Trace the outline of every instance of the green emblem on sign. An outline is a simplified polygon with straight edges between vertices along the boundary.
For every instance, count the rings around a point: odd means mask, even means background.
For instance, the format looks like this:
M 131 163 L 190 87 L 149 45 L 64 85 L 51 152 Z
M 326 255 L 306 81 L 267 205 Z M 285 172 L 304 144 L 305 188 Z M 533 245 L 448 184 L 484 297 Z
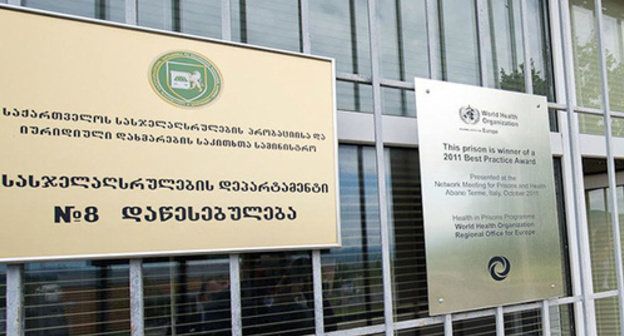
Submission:
M 220 94 L 222 82 L 220 73 L 214 64 L 200 54 L 187 51 L 173 51 L 160 56 L 152 63 L 150 70 L 150 82 L 156 93 L 167 102 L 178 106 L 195 107 L 206 105 L 215 99 Z

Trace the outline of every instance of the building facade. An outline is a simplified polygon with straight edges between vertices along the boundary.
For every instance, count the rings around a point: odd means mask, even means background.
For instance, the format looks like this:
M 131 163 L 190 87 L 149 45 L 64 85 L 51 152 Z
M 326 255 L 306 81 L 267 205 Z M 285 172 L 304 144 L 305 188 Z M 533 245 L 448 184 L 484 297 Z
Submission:
M 624 5 L 620 0 L 181 0 L 0 0 L 0 9 L 13 8 L 101 20 L 149 30 L 169 31 L 176 35 L 202 37 L 334 58 L 336 62 L 342 248 L 326 250 L 202 255 L 113 260 L 79 260 L 0 265 L 0 331 L 12 335 L 528 335 L 624 335 L 624 276 L 619 222 L 624 214 Z M 565 297 L 433 317 L 428 312 L 426 271 L 413 77 L 429 78 L 478 86 L 543 95 L 548 98 L 552 149 L 559 220 Z

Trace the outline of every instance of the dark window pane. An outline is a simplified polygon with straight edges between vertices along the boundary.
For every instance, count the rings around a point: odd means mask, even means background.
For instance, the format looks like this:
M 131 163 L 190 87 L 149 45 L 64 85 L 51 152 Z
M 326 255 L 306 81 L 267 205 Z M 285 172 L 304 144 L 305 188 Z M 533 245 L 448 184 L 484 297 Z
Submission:
M 243 255 L 241 259 L 242 264 L 241 271 L 242 280 L 241 285 L 242 315 L 243 335 L 306 335 L 314 333 L 314 305 L 312 289 L 312 268 L 309 253 L 303 252 L 295 253 L 268 253 Z
M 47 335 L 84 335 L 88 334 L 111 335 L 126 335 L 130 333 L 129 290 L 129 269 L 126 261 L 78 261 L 72 262 L 30 263 L 24 266 L 25 323 L 26 335 Z
M 444 329 L 443 325 L 436 325 L 434 326 L 429 326 L 412 329 L 402 330 L 396 331 L 394 335 L 401 336 L 444 336 Z
M 568 336 L 572 336 L 576 335 L 575 331 L 574 316 L 573 305 L 569 305 L 553 306 L 550 307 L 550 316 L 551 334 L 554 335 Z
M 379 0 L 377 6 L 376 18 L 380 34 L 380 52 L 382 73 L 384 78 L 411 81 L 413 77 L 429 78 L 427 34 L 425 1 L 399 0 Z
M 299 2 L 290 0 L 267 0 L 259 1 L 237 0 L 231 0 L 232 20 L 232 34 L 233 40 L 246 43 L 265 46 L 278 49 L 282 49 L 296 51 L 301 51 L 300 42 L 299 11 Z
M 46 10 L 87 17 L 121 22 L 125 22 L 125 0 L 119 0 L 57 0 L 53 1 L 47 0 L 24 0 L 23 5 L 29 7 Z
M 367 1 L 353 0 L 315 0 L 309 2 L 310 18 L 311 50 L 313 54 L 328 56 L 336 59 L 336 68 L 338 72 L 343 72 L 367 75 L 371 75 L 370 51 L 368 18 Z
M 221 0 L 162 0 L 157 1 L 147 0 L 138 0 L 138 24 L 144 26 L 166 30 L 176 31 L 195 35 L 219 38 L 221 37 Z
M 389 227 L 391 240 L 392 275 L 393 277 L 395 320 L 400 321 L 428 316 L 427 282 L 425 257 L 424 236 L 418 155 L 418 150 L 408 149 L 391 148 L 386 150 L 386 162 L 389 167 L 388 194 Z
M 514 336 L 538 336 L 542 334 L 541 315 L 541 310 L 528 310 L 530 311 L 525 311 L 513 313 L 508 313 L 504 315 L 505 327 L 505 335 Z
M 341 145 L 339 153 L 340 166 L 340 191 L 342 234 L 342 248 L 325 251 L 322 256 L 325 321 L 326 331 L 366 326 L 383 323 L 383 295 L 380 228 L 378 202 L 377 174 L 374 147 Z
M 3 335 L 6 329 L 6 265 L 0 263 L 0 335 Z
M 562 264 L 562 275 L 564 291 L 564 295 L 568 296 L 572 296 L 571 273 L 570 267 L 568 238 L 565 211 L 563 180 L 563 174 L 561 158 L 553 158 L 553 164 L 555 187 L 555 192 L 556 196 L 558 221 L 560 237 Z
M 473 1 L 457 0 L 440 0 L 439 3 L 440 30 L 443 79 L 448 81 L 469 84 L 480 85 L 480 80 L 477 35 L 476 13 L 475 6 Z
M 210 331 L 217 335 L 231 335 L 230 295 L 229 286 L 229 258 L 221 256 L 210 256 L 210 257 L 176 258 L 146 260 L 143 264 L 144 274 L 144 320 L 146 335 L 195 335 Z
M 558 113 L 559 111 L 553 109 L 549 109 L 549 115 L 550 131 L 553 132 L 559 132 L 558 119 Z
M 457 321 L 453 322 L 453 336 L 471 336 L 475 335 L 484 336 L 496 336 L 496 322 L 494 316 L 488 316 L 486 317 L 476 318 L 465 320 Z

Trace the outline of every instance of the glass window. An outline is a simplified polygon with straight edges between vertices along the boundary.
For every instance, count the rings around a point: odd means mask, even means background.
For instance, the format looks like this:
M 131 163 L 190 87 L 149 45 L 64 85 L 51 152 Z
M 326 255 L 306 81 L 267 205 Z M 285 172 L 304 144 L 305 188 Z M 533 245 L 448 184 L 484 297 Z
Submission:
M 579 131 L 584 134 L 598 135 L 602 136 L 605 134 L 604 123 L 604 118 L 600 115 L 581 113 L 580 112 L 578 116 L 579 124 Z M 612 136 L 617 137 L 624 137 L 624 118 L 616 117 L 611 117 Z
M 541 316 L 541 311 L 538 309 L 532 310 L 504 314 L 505 328 L 505 335 L 514 336 L 541 335 L 542 331 Z
M 282 49 L 296 51 L 301 51 L 301 47 L 299 15 L 300 10 L 298 1 L 286 0 L 268 0 L 260 1 L 232 0 L 231 4 L 232 16 L 232 34 L 233 40 L 246 43 L 265 46 L 278 49 Z
M 547 96 L 549 101 L 555 100 L 551 50 L 549 30 L 548 7 L 547 1 L 541 0 L 527 0 L 527 13 L 528 33 L 530 62 L 533 86 L 533 93 Z
M 573 51 L 574 61 L 576 90 L 578 105 L 588 107 L 600 108 L 601 104 L 601 92 L 600 69 L 598 51 L 598 46 L 594 20 L 595 10 L 593 1 L 577 0 L 570 0 L 570 12 L 572 27 Z
M 377 173 L 374 147 L 368 147 L 348 145 L 339 146 L 340 194 L 342 241 L 342 248 L 324 251 L 322 256 L 324 309 L 325 327 L 327 331 L 366 326 L 383 323 L 383 295 L 381 245 L 378 200 Z
M 496 336 L 496 325 L 495 316 L 487 316 L 485 317 L 462 320 L 453 322 L 453 336 L 470 336 L 474 335 L 485 336 Z
M 427 25 L 425 1 L 393 0 L 380 0 L 377 4 L 376 20 L 379 28 L 380 52 L 382 73 L 384 78 L 409 81 L 414 77 L 430 78 L 428 62 Z
M 29 7 L 46 10 L 87 17 L 120 22 L 125 22 L 125 0 L 57 0 L 53 1 L 45 0 L 24 0 L 22 5 Z
M 433 326 L 421 327 L 419 328 L 395 331 L 395 335 L 400 336 L 444 336 L 444 329 L 443 325 L 435 325 Z M 384 335 L 386 334 L 381 334 Z
M 624 86 L 624 18 L 624 4 L 618 0 L 603 0 L 603 22 L 604 50 L 607 62 L 607 70 L 609 91 L 610 109 L 624 112 L 624 92 L 621 91 Z
M 218 38 L 221 37 L 221 0 L 161 0 L 157 1 L 147 0 L 138 0 L 138 24 L 144 26 L 154 28 L 181 32 L 195 35 Z
M 572 336 L 576 335 L 574 326 L 575 326 L 574 320 L 573 305 L 562 305 L 560 306 L 550 306 L 550 317 L 551 335 L 566 336 Z
M 621 331 L 620 326 L 618 304 L 618 297 L 612 297 L 610 298 L 600 299 L 595 301 L 596 318 L 596 322 L 598 335 L 620 335 Z
M 428 304 L 424 236 L 418 155 L 418 151 L 413 149 L 388 148 L 385 153 L 389 175 L 387 180 L 388 194 L 388 204 L 390 244 L 392 271 L 395 316 L 395 320 L 400 321 L 424 317 L 428 316 Z
M 569 249 L 567 228 L 565 213 L 563 181 L 563 174 L 561 158 L 554 158 L 553 161 L 554 179 L 555 185 L 555 194 L 557 206 L 558 223 L 560 234 L 560 242 L 562 262 L 562 276 L 565 296 L 572 296 L 571 277 L 569 254 L 568 249 Z
M 522 35 L 522 30 L 520 0 L 488 0 L 486 13 L 487 29 L 483 32 L 486 48 L 484 55 L 486 59 L 488 80 L 489 86 L 513 91 L 526 92 L 524 80 L 527 63 L 524 58 L 524 49 Z M 533 84 L 533 93 L 547 96 L 550 101 L 554 101 L 554 88 L 552 76 L 552 67 L 550 41 L 548 31 L 549 24 L 548 20 L 547 3 L 542 0 L 527 0 L 528 37 L 530 58 L 528 63 L 530 68 Z
M 616 289 L 615 262 L 611 218 L 610 195 L 608 186 L 606 160 L 602 159 L 583 159 L 583 166 L 585 177 L 587 211 L 593 284 L 595 292 L 601 292 Z M 624 186 L 618 186 L 616 191 L 620 221 L 624 222 Z M 616 170 L 624 168 L 624 161 L 620 160 L 615 160 Z
M 476 13 L 474 0 L 469 2 L 463 0 L 439 0 L 440 39 L 441 51 L 442 73 L 443 79 L 448 81 L 469 84 L 480 85 L 480 79 Z
M 507 90 L 525 92 L 524 77 L 525 62 L 524 57 L 524 50 L 522 37 L 520 4 L 520 0 L 488 0 L 486 13 L 487 17 L 488 27 L 483 33 L 483 37 L 486 42 L 486 50 L 484 54 L 487 64 L 488 83 L 490 87 L 501 88 Z
M 25 335 L 40 335 L 45 331 L 44 335 L 84 335 L 88 334 L 107 335 L 128 335 L 130 331 L 129 290 L 129 269 L 126 261 L 78 261 L 72 262 L 29 263 L 24 265 Z
M 382 101 L 382 113 L 388 115 L 416 117 L 415 94 L 413 90 L 399 89 L 386 87 L 381 87 Z
M 144 322 L 146 335 L 195 335 L 210 331 L 215 335 L 231 335 L 231 323 L 229 279 L 229 258 L 221 256 L 211 256 L 209 257 L 150 259 L 145 260 L 143 264 L 144 280 Z
M 241 259 L 241 290 L 243 335 L 308 335 L 314 333 L 314 302 L 312 288 L 312 268 L 309 253 L 305 252 L 296 252 L 294 253 L 276 253 L 244 254 Z
M 362 84 L 338 80 L 336 81 L 337 101 L 337 106 L 338 110 L 354 111 L 359 112 L 373 112 L 373 93 L 372 86 L 367 84 Z
M 371 75 L 370 48 L 367 1 L 341 0 L 315 0 L 309 2 L 310 20 L 311 49 L 313 54 L 328 56 L 336 59 L 336 71 L 340 72 L 367 75 Z
M 6 329 L 6 265 L 0 263 L 0 334 L 4 333 Z

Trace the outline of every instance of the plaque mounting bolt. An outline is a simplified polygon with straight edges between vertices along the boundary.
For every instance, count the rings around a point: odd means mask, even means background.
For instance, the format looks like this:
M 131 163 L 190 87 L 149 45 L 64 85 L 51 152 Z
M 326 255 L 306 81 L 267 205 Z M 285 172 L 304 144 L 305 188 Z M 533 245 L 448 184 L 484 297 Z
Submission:
M 427 93 L 425 94 L 427 94 L 431 93 L 430 92 L 429 88 L 428 90 L 427 88 L 425 92 Z
M 444 303 L 444 298 L 439 298 L 439 302 L 440 304 Z
M 551 288 L 555 288 L 557 286 L 555 284 L 551 284 Z
M 541 106 L 541 104 L 539 104 L 538 103 L 537 108 L 540 108 Z

